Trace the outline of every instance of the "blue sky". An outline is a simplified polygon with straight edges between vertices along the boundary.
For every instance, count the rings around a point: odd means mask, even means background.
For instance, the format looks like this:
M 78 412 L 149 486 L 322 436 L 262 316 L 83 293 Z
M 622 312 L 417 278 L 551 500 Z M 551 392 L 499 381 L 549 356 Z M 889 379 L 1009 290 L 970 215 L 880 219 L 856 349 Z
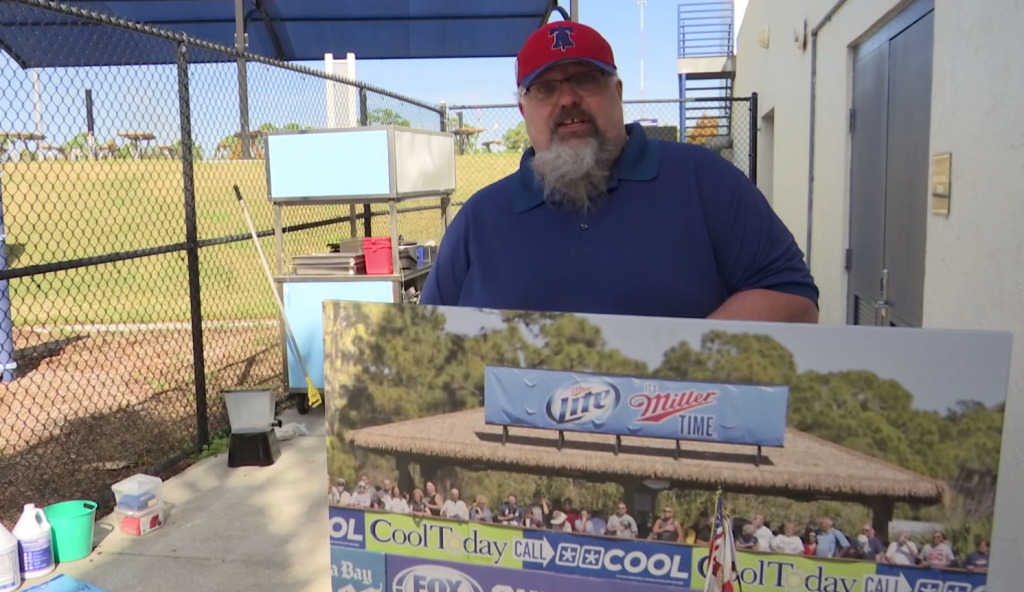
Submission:
M 357 77 L 363 80 L 389 89 L 436 103 L 445 100 L 450 104 L 472 104 L 511 103 L 515 89 L 514 74 L 514 58 L 389 61 L 359 61 L 357 56 Z M 580 21 L 601 31 L 613 48 L 627 99 L 640 99 L 639 73 L 641 48 L 639 8 L 635 0 L 580 0 Z M 678 41 L 677 8 L 680 0 L 648 0 L 645 11 L 646 47 L 645 74 L 645 94 L 647 98 L 673 98 L 678 96 L 677 67 L 677 49 Z M 560 20 L 560 16 L 555 13 L 550 20 Z M 560 3 L 568 8 L 568 0 Z
M 961 400 L 979 401 L 988 406 L 1004 403 L 1007 397 L 1012 336 L 1007 333 L 934 329 L 911 331 L 864 326 L 731 322 L 608 315 L 581 315 L 600 329 L 609 349 L 617 349 L 631 358 L 645 362 L 652 370 L 659 365 L 668 349 L 684 340 L 699 351 L 703 334 L 713 329 L 734 333 L 768 334 L 791 352 L 798 372 L 815 371 L 824 373 L 867 369 L 882 378 L 896 380 L 914 396 L 914 408 L 944 413 Z M 495 311 L 454 307 L 438 307 L 447 319 L 446 331 L 473 336 L 483 330 L 504 328 Z
M 85 129 L 83 89 L 93 88 L 98 137 L 104 141 L 122 131 L 152 131 L 160 144 L 170 144 L 178 138 L 177 77 L 173 65 L 161 67 L 41 70 L 42 130 L 50 144 L 60 144 Z M 514 90 L 514 58 L 364 61 L 357 58 L 357 79 L 434 104 L 445 101 L 450 105 L 512 103 Z M 292 121 L 308 126 L 325 127 L 323 80 L 272 71 L 265 66 L 250 64 L 250 120 L 253 128 L 267 120 L 279 125 Z M 612 43 L 627 99 L 640 99 L 640 8 L 635 0 L 579 0 L 581 21 L 598 29 Z M 220 140 L 238 129 L 237 93 L 233 65 L 192 67 L 193 115 L 195 135 L 208 154 Z M 644 96 L 649 99 L 677 99 L 678 4 L 694 0 L 649 0 L 645 8 L 646 47 Z M 22 71 L 0 51 L 0 131 L 37 131 L 32 71 Z M 670 104 L 639 109 L 627 107 L 627 120 L 643 117 L 677 118 L 678 109 Z M 492 115 L 490 122 L 469 120 L 467 124 L 490 128 L 516 125 L 518 114 L 511 111 Z M 432 113 L 409 108 L 403 113 L 416 126 L 434 125 L 437 120 Z M 324 70 L 323 61 L 303 63 L 313 69 Z M 739 0 L 735 22 L 739 23 L 745 0 Z M 378 100 L 371 107 L 394 106 Z M 504 130 L 494 129 L 491 135 L 499 137 Z

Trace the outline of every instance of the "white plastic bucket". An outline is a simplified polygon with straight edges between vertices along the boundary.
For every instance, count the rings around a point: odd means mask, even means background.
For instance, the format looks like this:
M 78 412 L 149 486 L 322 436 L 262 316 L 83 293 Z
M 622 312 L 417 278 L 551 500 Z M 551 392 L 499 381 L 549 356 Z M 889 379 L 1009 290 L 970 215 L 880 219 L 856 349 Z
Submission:
M 10 591 L 15 590 L 21 586 L 21 575 L 18 540 L 0 523 L 0 591 Z
M 273 390 L 239 390 L 225 390 L 223 393 L 232 433 L 257 433 L 269 430 L 275 419 L 276 398 Z

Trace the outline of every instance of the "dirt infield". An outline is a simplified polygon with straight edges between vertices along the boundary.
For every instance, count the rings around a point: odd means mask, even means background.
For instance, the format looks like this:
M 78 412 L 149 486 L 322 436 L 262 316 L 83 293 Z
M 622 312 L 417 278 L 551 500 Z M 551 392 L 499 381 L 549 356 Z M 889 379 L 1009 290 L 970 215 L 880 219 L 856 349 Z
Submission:
M 0 388 L 0 518 L 14 520 L 24 503 L 48 504 L 67 499 L 92 499 L 102 504 L 111 484 L 134 473 L 147 471 L 195 445 L 197 430 L 192 337 L 190 329 L 173 326 L 166 328 L 64 328 L 57 330 L 16 330 L 17 381 Z M 273 323 L 212 325 L 204 328 L 207 389 L 211 432 L 228 427 L 220 391 L 228 386 L 281 386 L 281 355 L 278 327 Z

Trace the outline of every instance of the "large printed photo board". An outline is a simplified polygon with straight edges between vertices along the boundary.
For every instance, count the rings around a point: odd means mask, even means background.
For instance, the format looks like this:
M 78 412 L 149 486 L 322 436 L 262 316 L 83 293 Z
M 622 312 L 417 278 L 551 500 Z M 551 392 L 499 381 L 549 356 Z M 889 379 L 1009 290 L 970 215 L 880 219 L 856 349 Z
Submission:
M 671 319 L 326 301 L 324 311 L 329 515 L 333 590 L 348 592 L 560 592 L 704 590 L 716 496 L 723 495 L 739 551 L 737 579 L 745 592 L 980 592 L 984 591 L 1012 343 L 1009 333 Z

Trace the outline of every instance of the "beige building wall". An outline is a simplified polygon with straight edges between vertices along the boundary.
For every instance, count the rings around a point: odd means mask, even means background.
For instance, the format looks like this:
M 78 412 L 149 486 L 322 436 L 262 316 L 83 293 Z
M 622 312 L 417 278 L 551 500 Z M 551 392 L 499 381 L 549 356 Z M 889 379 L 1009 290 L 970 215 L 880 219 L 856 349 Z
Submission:
M 1024 107 L 1024 69 L 1020 64 L 1020 27 L 1024 22 L 1024 3 L 1020 0 L 935 0 L 932 108 L 930 154 L 952 152 L 952 198 L 949 218 L 928 214 L 925 278 L 924 326 L 928 327 L 1010 330 L 1015 338 L 998 495 L 999 518 L 994 535 L 989 590 L 1016 590 L 1024 580 L 1024 515 L 1017 502 L 1024 494 L 1024 394 L 1024 140 Z M 811 268 L 821 290 L 821 323 L 846 323 L 847 283 L 844 254 L 849 243 L 850 145 L 848 121 L 852 92 L 852 48 L 909 3 L 898 0 L 749 0 L 738 35 L 735 95 L 759 94 L 759 184 L 806 253 L 809 239 Z M 814 110 L 813 193 L 809 192 L 811 145 L 811 30 L 818 25 Z M 822 18 L 837 6 L 829 20 Z

